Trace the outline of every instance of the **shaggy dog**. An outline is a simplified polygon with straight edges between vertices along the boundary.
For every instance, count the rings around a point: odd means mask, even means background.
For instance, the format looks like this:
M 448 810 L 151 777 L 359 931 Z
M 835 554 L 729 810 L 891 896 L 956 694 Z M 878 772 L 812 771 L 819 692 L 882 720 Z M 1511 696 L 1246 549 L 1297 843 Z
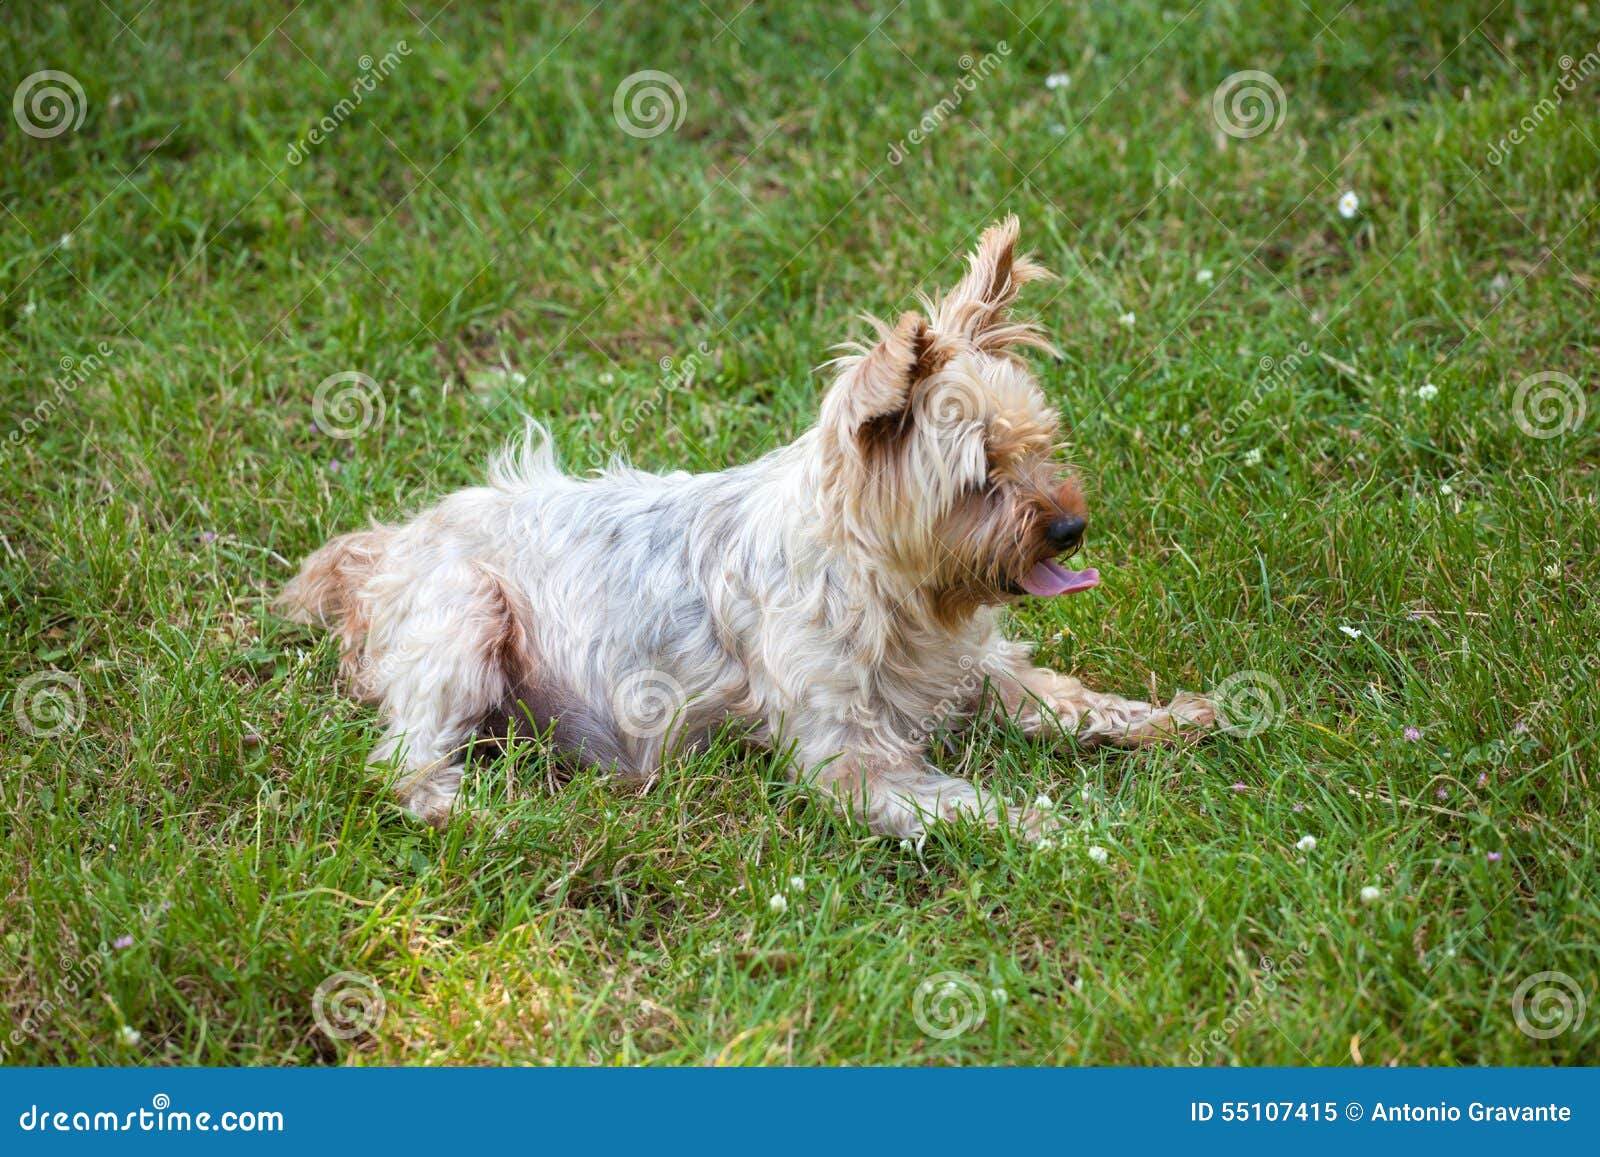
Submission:
M 279 601 L 289 616 L 339 631 L 352 694 L 377 705 L 385 729 L 368 760 L 395 775 L 399 801 L 420 819 L 443 826 L 457 798 L 468 744 L 530 725 L 567 754 L 631 777 L 651 777 L 669 754 L 734 722 L 752 740 L 782 752 L 791 774 L 829 792 L 877 833 L 920 838 L 930 823 L 967 815 L 1039 836 L 1046 817 L 1003 804 L 966 781 L 941 774 L 924 758 L 928 733 L 986 708 L 1003 712 L 1029 733 L 1128 746 L 1172 738 L 1216 723 L 1209 700 L 1181 692 L 1165 707 L 1090 690 L 1075 678 L 1031 664 L 1029 647 L 1003 637 L 1000 608 L 1023 596 L 1050 598 L 1091 590 L 1100 576 L 1061 565 L 1083 543 L 1087 515 L 1080 485 L 1058 460 L 1058 421 L 1019 353 L 1051 347 L 1036 328 L 1009 315 L 1020 288 L 1049 274 L 1016 250 L 1015 217 L 988 228 L 954 289 L 878 330 L 876 342 L 837 360 L 815 427 L 754 462 L 716 473 L 656 475 L 616 465 L 590 478 L 563 475 L 540 426 L 490 468 L 489 486 L 456 493 L 408 522 L 341 535 L 311 555 Z

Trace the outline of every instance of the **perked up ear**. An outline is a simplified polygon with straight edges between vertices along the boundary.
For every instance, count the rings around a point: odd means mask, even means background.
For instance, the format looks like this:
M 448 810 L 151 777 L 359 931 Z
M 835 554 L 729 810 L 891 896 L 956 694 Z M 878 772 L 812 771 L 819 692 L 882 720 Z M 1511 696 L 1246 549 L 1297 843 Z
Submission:
M 862 446 L 894 438 L 910 420 L 910 404 L 914 385 L 938 368 L 932 364 L 934 353 L 930 325 L 922 315 L 913 311 L 904 313 L 893 327 L 875 319 L 869 319 L 878 330 L 879 340 L 871 349 L 838 360 L 841 373 L 823 403 L 824 421 L 836 431 L 842 442 Z
M 1027 256 L 1015 254 L 1020 224 L 1014 214 L 986 229 L 968 260 L 968 269 L 961 281 L 932 307 L 934 329 L 941 334 L 961 334 L 979 348 L 991 352 L 1003 352 L 1015 346 L 1030 346 L 1054 353 L 1054 349 L 1032 323 L 1012 322 L 1007 315 L 1023 285 L 1055 276 Z

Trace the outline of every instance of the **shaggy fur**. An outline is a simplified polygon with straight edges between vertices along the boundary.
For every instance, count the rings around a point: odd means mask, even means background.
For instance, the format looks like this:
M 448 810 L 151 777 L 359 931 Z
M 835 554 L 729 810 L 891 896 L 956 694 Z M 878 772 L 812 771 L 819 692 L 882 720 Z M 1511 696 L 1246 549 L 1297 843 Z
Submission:
M 784 752 L 794 774 L 826 790 L 880 834 L 919 837 L 929 823 L 965 813 L 1038 835 L 1043 821 L 934 770 L 923 756 L 928 732 L 994 704 L 1031 732 L 1132 746 L 1214 724 L 1210 702 L 1182 693 L 1165 708 L 1091 691 L 1075 679 L 1031 665 L 1028 647 L 1002 637 L 998 609 L 1026 593 L 1052 596 L 1092 588 L 1097 573 L 1068 571 L 1053 560 L 1080 545 L 1086 512 L 1080 486 L 1058 461 L 1058 422 L 1019 354 L 1025 347 L 1050 348 L 1036 328 L 1009 316 L 1019 288 L 1048 274 L 1017 252 L 1014 217 L 986 230 L 959 284 L 839 359 L 815 428 L 753 463 L 716 473 L 657 475 L 617 466 L 585 479 L 562 474 L 541 426 L 493 465 L 488 487 L 456 493 L 409 522 L 342 535 L 313 554 L 279 600 L 288 615 L 338 630 L 344 642 L 343 669 L 356 696 L 377 704 L 385 729 L 369 760 L 394 772 L 400 801 L 419 818 L 442 826 L 457 798 L 466 744 L 529 723 L 573 757 L 636 777 L 650 777 L 669 754 L 733 722 L 754 741 Z

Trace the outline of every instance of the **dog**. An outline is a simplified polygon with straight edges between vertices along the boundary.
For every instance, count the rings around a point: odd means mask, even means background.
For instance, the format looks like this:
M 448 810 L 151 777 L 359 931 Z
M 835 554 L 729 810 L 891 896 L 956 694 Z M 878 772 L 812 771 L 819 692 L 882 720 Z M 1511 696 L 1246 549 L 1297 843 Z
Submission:
M 1088 689 L 1078 679 L 1032 664 L 1029 647 L 1002 634 L 1002 609 L 1022 597 L 1057 598 L 1093 590 L 1100 575 L 1062 565 L 1083 545 L 1088 521 L 1082 485 L 1061 460 L 1060 426 L 1020 352 L 1052 349 L 1037 325 L 1011 315 L 1019 289 L 1053 275 L 1016 250 L 1019 227 L 1014 215 L 986 229 L 955 288 L 888 324 L 873 320 L 877 340 L 843 347 L 814 428 L 753 462 L 715 473 L 650 474 L 618 463 L 582 479 L 560 472 L 547 430 L 537 424 L 491 464 L 488 486 L 456 493 L 402 525 L 382 525 L 334 538 L 308 558 L 277 604 L 288 617 L 340 633 L 343 673 L 354 697 L 377 705 L 384 729 L 368 760 L 393 775 L 399 802 L 419 819 L 442 828 L 455 808 L 469 746 L 517 730 L 537 733 L 574 761 L 646 781 L 670 758 L 729 725 L 780 754 L 789 776 L 815 786 L 880 835 L 920 839 L 932 824 L 969 816 L 1038 839 L 1050 821 L 1040 809 L 1013 807 L 927 762 L 928 733 L 997 710 L 1031 735 L 1129 746 L 1188 738 L 1217 723 L 1211 700 L 1181 691 L 1165 707 Z

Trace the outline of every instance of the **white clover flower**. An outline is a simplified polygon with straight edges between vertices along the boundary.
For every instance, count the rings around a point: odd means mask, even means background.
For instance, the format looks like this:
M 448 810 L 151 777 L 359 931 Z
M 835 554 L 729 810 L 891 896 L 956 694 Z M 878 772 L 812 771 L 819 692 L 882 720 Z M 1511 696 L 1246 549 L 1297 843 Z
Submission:
M 1098 864 L 1105 864 L 1108 860 L 1109 854 L 1106 848 L 1098 845 L 1093 845 L 1088 848 L 1088 855 L 1091 860 Z
M 1318 842 L 1314 836 L 1308 834 L 1301 837 L 1296 844 L 1296 849 L 1302 852 L 1308 852 L 1313 851 L 1317 848 Z
M 1118 321 L 1122 326 L 1130 328 L 1136 324 L 1136 315 L 1132 312 L 1125 312 L 1119 316 Z
M 61 235 L 58 240 L 59 247 L 63 249 L 70 248 L 73 242 L 73 234 L 69 232 Z
M 774 894 L 769 900 L 769 907 L 772 912 L 779 914 L 786 912 L 788 905 L 788 900 L 782 893 Z
M 1372 904 L 1381 898 L 1382 892 L 1380 888 L 1370 885 L 1362 888 L 1359 894 L 1360 901 L 1365 904 Z
M 1203 268 L 1196 273 L 1195 279 L 1197 283 L 1204 285 L 1212 283 L 1214 276 L 1212 271 L 1207 268 Z
M 1544 574 L 1550 578 L 1558 578 L 1562 573 L 1563 569 L 1560 563 L 1551 563 L 1544 567 Z
M 1002 1005 L 1008 1002 L 1009 995 L 1006 990 L 1002 987 L 997 986 L 990 991 L 991 1000 L 997 1005 Z
M 1425 382 L 1416 392 L 1418 397 L 1424 401 L 1430 401 L 1438 395 L 1438 388 L 1430 382 Z
M 1045 83 L 1046 88 L 1051 90 L 1069 87 L 1071 82 L 1070 74 L 1063 72 L 1056 72 L 1046 76 Z
M 1447 482 L 1440 484 L 1439 491 L 1441 495 L 1450 495 L 1454 493 L 1452 485 Z
M 1359 211 L 1360 203 L 1358 195 L 1352 191 L 1346 191 L 1338 199 L 1337 208 L 1341 216 L 1347 219 L 1354 218 Z
M 1036 797 L 1033 805 L 1035 809 L 1043 811 L 1052 810 L 1054 806 L 1053 802 L 1047 794 L 1042 793 Z
M 1264 453 L 1261 448 L 1253 448 L 1244 453 L 1243 460 L 1245 465 L 1252 466 L 1260 465 L 1263 461 Z
M 123 1025 L 118 1031 L 118 1040 L 121 1045 L 131 1048 L 139 1044 L 142 1038 L 142 1034 L 131 1026 Z
M 598 379 L 601 384 L 612 384 L 615 380 L 613 373 L 609 371 L 605 371 L 600 374 Z
M 899 845 L 902 852 L 910 852 L 914 850 L 913 842 L 909 839 L 902 839 Z
M 805 891 L 806 882 L 803 876 L 796 875 L 789 878 L 788 885 L 790 890 L 796 892 Z
M 1340 625 L 1338 629 L 1348 637 L 1354 639 L 1362 637 L 1362 630 L 1346 625 Z
M 19 311 L 22 317 L 31 317 L 37 311 L 37 304 L 32 301 L 28 301 L 21 306 Z

